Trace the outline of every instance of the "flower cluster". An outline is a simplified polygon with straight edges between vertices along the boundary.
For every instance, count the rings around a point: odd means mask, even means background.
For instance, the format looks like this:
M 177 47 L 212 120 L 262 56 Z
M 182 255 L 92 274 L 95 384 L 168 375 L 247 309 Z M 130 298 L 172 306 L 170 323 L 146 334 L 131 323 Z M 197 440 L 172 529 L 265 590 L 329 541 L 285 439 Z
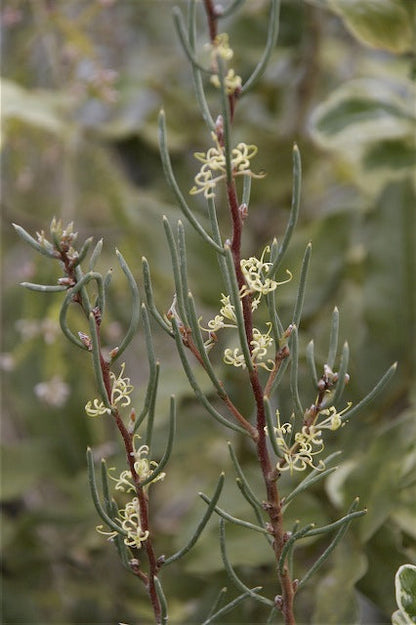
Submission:
M 300 431 L 296 432 L 293 437 L 293 425 L 288 422 L 281 424 L 279 411 L 276 411 L 277 426 L 273 428 L 276 442 L 282 458 L 277 465 L 278 470 L 288 470 L 292 473 L 295 471 L 303 471 L 309 466 L 317 470 L 325 470 L 325 463 L 321 460 L 315 465 L 315 456 L 319 455 L 324 449 L 324 443 L 322 439 L 322 430 L 326 429 L 334 431 L 343 425 L 341 417 L 350 407 L 352 403 L 348 403 L 345 409 L 337 413 L 335 406 L 319 411 L 318 416 L 323 414 L 326 418 L 321 421 L 308 425 L 303 425 Z
M 138 497 L 133 497 L 133 499 L 126 504 L 124 508 L 120 509 L 116 520 L 120 525 L 120 532 L 113 530 L 104 530 L 102 525 L 96 527 L 97 531 L 113 540 L 119 533 L 124 535 L 124 542 L 127 546 L 140 549 L 142 543 L 149 537 L 149 532 L 142 529 L 140 518 L 140 506 Z M 137 445 L 137 442 L 140 438 L 138 434 L 133 437 L 133 443 L 134 469 L 140 481 L 143 482 L 151 477 L 158 466 L 157 462 L 148 459 L 149 449 L 147 445 Z M 136 486 L 134 483 L 131 470 L 123 470 L 118 478 L 114 478 L 109 471 L 109 477 L 116 482 L 115 489 L 121 492 L 126 493 L 136 492 Z M 160 480 L 163 480 L 166 474 L 161 472 L 147 484 L 142 489 L 146 489 L 153 483 Z
M 143 542 L 147 540 L 149 534 L 149 530 L 143 531 L 141 526 L 140 515 L 140 507 L 138 498 L 134 497 L 131 501 L 127 503 L 124 509 L 119 510 L 119 520 L 121 529 L 124 536 L 124 542 L 126 546 L 140 549 Z M 111 531 L 104 530 L 102 525 L 96 526 L 96 529 L 99 533 L 108 536 L 109 540 L 113 540 L 120 533 L 115 530 Z
M 221 57 L 224 61 L 228 61 L 232 59 L 234 53 L 229 44 L 229 37 L 227 33 L 219 33 L 215 38 L 212 44 L 207 44 L 207 48 L 211 51 L 211 61 L 214 66 L 216 62 L 217 56 Z
M 252 257 L 240 261 L 241 267 L 246 283 L 240 290 L 240 298 L 251 296 L 251 307 L 253 312 L 257 309 L 263 296 L 273 291 L 279 286 L 291 280 L 292 274 L 287 270 L 289 278 L 280 283 L 266 275 L 273 263 L 264 261 L 266 254 L 271 254 L 269 245 L 263 251 L 260 259 Z M 205 344 L 206 349 L 210 349 L 217 340 L 215 332 L 225 327 L 237 328 L 237 320 L 234 306 L 230 301 L 230 296 L 222 294 L 220 300 L 222 305 L 218 314 L 208 322 L 207 328 L 200 327 L 210 335 Z M 272 325 L 269 321 L 267 333 L 263 333 L 257 328 L 253 326 L 253 338 L 250 342 L 252 363 L 271 371 L 275 362 L 267 356 L 268 351 L 275 341 L 271 338 Z M 242 351 L 238 348 L 226 348 L 224 352 L 224 363 L 246 369 L 246 363 Z
M 246 282 L 246 286 L 243 288 L 242 295 L 257 293 L 261 296 L 273 291 L 279 286 L 288 282 L 292 279 L 292 275 L 290 271 L 286 270 L 289 279 L 279 282 L 267 276 L 268 271 L 273 264 L 270 262 L 265 262 L 264 258 L 266 254 L 270 254 L 270 247 L 266 246 L 260 258 L 252 257 L 248 259 L 242 259 L 240 263 Z
M 227 62 L 231 60 L 233 56 L 233 51 L 229 45 L 228 33 L 221 33 L 216 36 L 213 43 L 208 45 L 211 55 L 211 64 L 215 73 L 211 77 L 210 81 L 216 88 L 220 88 L 220 82 L 218 74 L 218 65 L 217 58 L 220 57 L 223 61 Z M 241 77 L 237 75 L 233 69 L 229 69 L 224 79 L 226 90 L 228 95 L 231 95 L 241 90 L 242 85 L 242 81 Z
M 157 462 L 148 459 L 149 449 L 148 445 L 142 445 L 136 449 L 136 441 L 140 438 L 137 434 L 133 439 L 134 450 L 132 454 L 134 457 L 134 468 L 138 477 L 141 482 L 147 480 L 158 466 Z M 135 486 L 133 480 L 132 474 L 130 470 L 124 470 L 117 479 L 110 475 L 111 479 L 115 479 L 116 482 L 115 489 L 126 493 L 135 491 Z M 161 480 L 163 480 L 166 474 L 161 472 L 150 482 L 145 486 L 147 487 L 152 483 Z
M 215 188 L 218 182 L 226 178 L 226 160 L 224 148 L 220 144 L 218 138 L 215 133 L 211 133 L 215 145 L 206 152 L 198 152 L 194 154 L 195 158 L 203 163 L 199 173 L 195 177 L 195 185 L 190 189 L 190 194 L 194 195 L 203 192 L 206 199 L 215 197 Z M 250 160 L 257 154 L 257 147 L 254 145 L 247 145 L 241 141 L 231 152 L 231 163 L 233 176 L 244 175 L 248 175 L 255 178 L 262 178 L 265 174 L 256 174 L 251 171 L 250 166 Z
M 242 88 L 242 80 L 240 76 L 236 74 L 233 69 L 229 69 L 224 79 L 225 86 L 227 95 L 231 95 Z M 213 74 L 210 79 L 210 81 L 216 88 L 220 88 L 220 82 L 219 78 L 217 74 Z
M 143 531 L 140 522 L 140 510 L 138 498 L 134 497 L 131 501 L 127 503 L 124 509 L 119 511 L 119 514 L 122 520 L 121 527 L 127 532 L 127 536 L 124 539 L 124 543 L 128 546 L 140 549 L 142 543 L 149 537 L 149 531 Z
M 269 326 L 268 332 L 264 334 L 259 331 L 256 327 L 253 327 L 253 338 L 250 343 L 252 348 L 251 353 L 252 363 L 269 371 L 273 370 L 274 362 L 272 359 L 265 360 L 269 347 L 274 343 L 273 339 L 270 335 L 272 326 L 270 322 L 266 324 Z M 225 363 L 238 367 L 246 368 L 246 362 L 240 348 L 226 348 L 224 352 L 224 357 L 223 359 Z
M 110 402 L 113 407 L 118 406 L 124 408 L 131 404 L 131 400 L 130 395 L 134 388 L 130 382 L 130 378 L 127 377 L 123 377 L 125 367 L 125 363 L 123 363 L 118 377 L 117 378 L 113 372 L 110 372 L 110 377 L 112 381 L 112 386 Z M 112 413 L 111 412 L 111 408 L 107 407 L 103 402 L 96 398 L 93 400 L 88 401 L 85 407 L 85 410 L 88 416 L 94 417 Z

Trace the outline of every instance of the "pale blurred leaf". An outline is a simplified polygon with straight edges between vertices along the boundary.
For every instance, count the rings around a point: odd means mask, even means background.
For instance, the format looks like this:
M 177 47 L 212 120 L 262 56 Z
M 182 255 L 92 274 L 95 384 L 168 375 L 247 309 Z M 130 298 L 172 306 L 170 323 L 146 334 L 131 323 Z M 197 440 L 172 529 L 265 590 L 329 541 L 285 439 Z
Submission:
M 386 520 L 400 502 L 400 488 L 406 477 L 403 473 L 403 468 L 406 464 L 405 460 L 408 455 L 414 454 L 414 441 L 416 437 L 416 423 L 413 415 L 408 414 L 386 427 L 375 436 L 369 448 L 357 458 L 355 466 L 349 463 L 345 471 L 341 469 L 327 479 L 327 491 L 334 501 L 339 502 L 341 491 L 344 495 L 343 502 L 347 501 L 356 496 L 360 497 L 362 502 L 368 509 L 367 515 L 360 521 L 358 528 L 359 533 L 363 540 L 367 541 Z
M 320 582 L 316 590 L 316 605 L 312 620 L 314 625 L 358 625 L 358 608 L 355 594 L 354 585 L 365 573 L 367 566 L 366 558 L 352 542 L 344 539 L 334 552 L 334 561 L 329 571 Z
M 412 30 L 411 11 L 408 0 L 330 0 L 330 6 L 343 20 L 349 31 L 360 41 L 370 46 L 388 50 L 395 53 L 403 53 L 413 49 L 414 42 Z
M 358 142 L 359 146 L 376 140 L 394 138 L 405 137 L 414 130 L 415 116 L 414 105 L 415 89 L 411 81 L 403 80 L 387 81 L 376 78 L 359 78 L 347 82 L 331 93 L 327 100 L 323 102 L 315 110 L 311 119 L 313 136 L 321 145 L 343 152 L 346 146 L 350 147 Z
M 64 113 L 70 102 L 66 96 L 58 92 L 39 89 L 33 90 L 26 89 L 22 87 L 15 82 L 7 79 L 2 79 L 1 83 L 2 101 L 2 115 L 3 123 L 14 119 L 37 127 L 49 132 L 62 136 L 68 133 L 68 122 L 65 118 Z

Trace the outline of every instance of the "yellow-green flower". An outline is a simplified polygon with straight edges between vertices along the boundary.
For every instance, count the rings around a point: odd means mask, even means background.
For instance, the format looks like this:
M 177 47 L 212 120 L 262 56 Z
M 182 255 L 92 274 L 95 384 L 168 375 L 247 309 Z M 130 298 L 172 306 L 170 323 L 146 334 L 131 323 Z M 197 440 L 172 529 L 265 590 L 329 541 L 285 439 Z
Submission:
M 226 178 L 226 161 L 224 149 L 220 144 L 215 133 L 211 133 L 215 145 L 206 152 L 198 152 L 194 154 L 195 158 L 203 163 L 199 173 L 195 177 L 195 184 L 189 192 L 193 195 L 203 193 L 206 198 L 210 198 L 215 196 L 215 188 L 218 182 Z M 241 142 L 231 152 L 231 163 L 233 176 L 244 175 L 248 175 L 255 178 L 262 178 L 265 174 L 254 174 L 250 168 L 250 160 L 257 154 L 257 147 L 254 145 L 248 145 Z
M 220 56 L 223 60 L 228 61 L 233 57 L 233 51 L 229 45 L 229 37 L 227 33 L 219 33 L 215 38 L 212 44 L 208 44 L 208 47 L 211 51 L 211 59 L 214 64 L 217 56 Z
M 131 400 L 130 395 L 134 388 L 130 383 L 130 378 L 126 377 L 123 377 L 125 366 L 124 362 L 117 378 L 113 372 L 110 372 L 110 378 L 112 382 L 112 386 L 110 402 L 112 407 L 116 407 L 118 405 L 123 408 L 131 404 Z M 106 406 L 103 402 L 96 398 L 93 400 L 88 401 L 85 407 L 85 410 L 88 416 L 94 417 L 106 414 L 111 414 L 111 408 Z
M 229 69 L 225 77 L 224 78 L 224 82 L 227 95 L 231 95 L 242 88 L 242 78 L 238 75 L 237 75 L 233 69 Z M 218 74 L 214 74 L 210 76 L 210 81 L 216 88 L 220 88 L 220 80 Z
M 133 547 L 139 549 L 141 548 L 143 542 L 146 541 L 149 535 L 149 531 L 143 531 L 141 527 L 140 514 L 140 507 L 138 498 L 136 497 L 127 503 L 124 509 L 119 510 L 119 516 L 120 528 L 124 536 L 124 542 L 126 546 Z M 100 525 L 95 528 L 101 534 L 107 536 L 109 540 L 113 540 L 119 533 L 115 530 L 104 530 L 102 525 Z
M 342 422 L 341 416 L 352 406 L 352 402 L 348 402 L 346 407 L 342 411 L 338 412 L 334 406 L 329 407 L 328 409 L 324 409 L 320 411 L 319 415 L 325 415 L 328 417 L 319 423 L 319 429 L 325 429 L 336 430 L 342 426 L 346 424 Z
M 140 481 L 142 482 L 149 478 L 158 466 L 158 462 L 148 459 L 149 449 L 148 445 L 142 445 L 136 449 L 136 442 L 140 439 L 140 435 L 135 435 L 133 439 L 133 445 L 134 449 L 133 453 L 134 457 L 134 467 Z M 123 470 L 118 478 L 113 478 L 110 473 L 109 476 L 116 481 L 115 489 L 126 493 L 135 491 L 135 483 L 134 485 L 132 474 L 130 470 Z M 155 477 L 155 479 L 148 483 L 145 488 L 147 488 L 154 482 L 164 479 L 166 474 L 162 472 Z
M 251 353 L 253 362 L 258 365 L 269 370 L 273 368 L 274 361 L 270 359 L 266 361 L 262 361 L 267 354 L 268 348 L 274 343 L 273 339 L 270 335 L 272 328 L 271 322 L 268 322 L 269 329 L 267 333 L 263 334 L 255 327 L 253 327 L 253 340 L 251 341 L 252 351 Z
M 322 410 L 317 414 L 315 422 L 307 426 L 305 425 L 294 436 L 293 443 L 289 445 L 287 435 L 291 433 L 292 429 L 292 425 L 288 423 L 280 424 L 280 418 L 279 411 L 276 411 L 277 424 L 272 434 L 265 428 L 268 435 L 274 435 L 278 447 L 281 452 L 283 459 L 276 464 L 279 471 L 289 470 L 292 474 L 293 471 L 303 471 L 309 466 L 314 469 L 321 470 L 325 469 L 325 464 L 321 459 L 316 465 L 314 457 L 320 454 L 324 449 L 324 443 L 322 439 L 322 429 L 335 430 L 343 425 L 341 417 L 350 407 L 352 403 L 348 403 L 346 408 L 338 413 L 334 405 L 327 409 Z M 320 415 L 324 415 L 326 418 L 320 421 L 319 420 Z
M 96 398 L 92 401 L 88 401 L 85 407 L 85 411 L 88 416 L 95 417 L 111 413 L 111 409 L 106 407 L 103 402 Z
M 131 399 L 129 396 L 134 389 L 134 388 L 130 383 L 130 378 L 126 377 L 123 378 L 124 371 L 125 367 L 125 363 L 122 363 L 120 372 L 117 378 L 113 372 L 110 373 L 110 377 L 113 382 L 111 394 L 111 400 L 112 406 L 119 403 L 121 407 L 126 407 L 131 403 Z
M 224 355 L 223 359 L 226 364 L 232 365 L 238 368 L 239 367 L 246 368 L 246 364 L 244 359 L 244 355 L 241 352 L 239 348 L 235 348 L 233 351 L 230 347 L 224 350 Z
M 263 295 L 275 290 L 279 286 L 288 282 L 292 279 L 292 273 L 287 269 L 286 272 L 290 277 L 286 280 L 279 282 L 265 276 L 273 263 L 264 261 L 265 254 L 270 254 L 270 247 L 266 246 L 262 253 L 261 258 L 251 257 L 248 259 L 242 259 L 240 263 L 247 285 L 243 289 L 242 294 L 257 292 Z
M 222 306 L 220 309 L 220 314 L 234 324 L 238 323 L 237 322 L 234 306 L 230 302 L 230 296 L 222 294 L 221 301 Z
M 124 509 L 119 511 L 119 514 L 122 519 L 121 528 L 127 532 L 127 536 L 123 539 L 126 546 L 134 547 L 140 550 L 142 543 L 149 537 L 149 531 L 143 531 L 140 522 L 140 508 L 138 499 L 136 496 L 133 500 L 127 503 Z
M 273 367 L 273 360 L 269 359 L 265 361 L 268 349 L 273 343 L 273 339 L 270 335 L 271 331 L 271 323 L 268 323 L 269 329 L 266 334 L 261 333 L 255 326 L 253 329 L 253 339 L 250 343 L 252 347 L 251 354 L 252 361 L 254 365 L 264 368 L 270 371 Z M 224 355 L 223 359 L 225 363 L 237 367 L 246 368 L 246 362 L 240 348 L 226 348 L 224 351 Z

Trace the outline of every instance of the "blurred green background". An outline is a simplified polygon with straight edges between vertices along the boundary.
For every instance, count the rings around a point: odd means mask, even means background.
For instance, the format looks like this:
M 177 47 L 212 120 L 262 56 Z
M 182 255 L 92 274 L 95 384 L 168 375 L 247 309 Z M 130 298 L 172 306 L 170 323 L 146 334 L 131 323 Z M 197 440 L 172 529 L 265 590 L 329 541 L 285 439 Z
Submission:
M 113 254 L 115 245 L 122 251 L 139 283 L 142 254 L 150 260 L 159 309 L 168 311 L 173 293 L 169 256 L 161 222 L 164 213 L 173 225 L 180 214 L 163 178 L 157 145 L 157 114 L 162 105 L 166 112 L 173 163 L 185 193 L 191 186 L 198 168 L 192 152 L 206 150 L 211 141 L 193 98 L 190 69 L 174 32 L 170 8 L 186 3 L 160 0 L 4 0 L 2 8 L 2 234 L 3 238 L 2 451 L 2 594 L 4 623 L 149 623 L 152 619 L 141 586 L 122 569 L 113 547 L 94 531 L 98 521 L 88 493 L 84 448 L 89 445 L 112 466 L 122 467 L 122 453 L 111 423 L 87 418 L 82 407 L 96 395 L 89 359 L 61 336 L 57 320 L 62 296 L 28 292 L 18 286 L 19 281 L 55 282 L 60 270 L 18 240 L 10 224 L 16 222 L 32 233 L 48 228 L 53 215 L 74 223 L 81 239 L 105 237 L 99 270 L 115 269 L 105 333 L 108 344 L 115 345 L 129 319 L 129 293 Z M 289 507 L 288 530 L 296 518 L 323 524 L 340 516 L 357 494 L 368 509 L 367 516 L 353 525 L 343 543 L 298 598 L 298 623 L 330 624 L 387 623 L 394 608 L 394 574 L 399 565 L 416 559 L 416 434 L 415 393 L 416 261 L 415 28 L 416 4 L 411 0 L 282 0 L 279 41 L 262 82 L 238 104 L 234 137 L 259 147 L 255 170 L 267 171 L 266 179 L 254 182 L 244 253 L 251 256 L 284 232 L 291 199 L 291 147 L 296 140 L 302 153 L 304 176 L 300 222 L 285 264 L 294 274 L 293 281 L 279 290 L 279 313 L 289 324 L 305 245 L 312 240 L 313 256 L 301 330 L 302 399 L 307 405 L 315 396 L 304 365 L 306 344 L 313 337 L 320 366 L 325 362 L 331 312 L 336 304 L 341 312 L 341 340 L 348 339 L 351 349 L 350 381 L 344 400 L 358 401 L 394 361 L 400 362 L 394 380 L 375 402 L 329 441 L 328 450 L 344 449 L 340 469 L 323 485 Z M 212 422 L 195 401 L 179 365 L 173 344 L 155 328 L 156 353 L 162 363 L 162 381 L 157 407 L 155 451 L 164 449 L 169 397 L 174 391 L 179 401 L 177 442 L 165 481 L 154 486 L 152 510 L 158 553 L 171 554 L 184 543 L 204 510 L 197 491 L 211 492 L 222 467 L 228 475 L 223 503 L 229 512 L 247 517 L 246 504 L 235 485 L 226 445 L 231 435 Z M 219 552 L 217 522 L 213 521 L 193 552 L 163 575 L 172 623 L 201 623 L 226 579 Z M 261 55 L 267 31 L 268 1 L 247 0 L 237 15 L 222 22 L 235 52 L 233 65 L 245 81 Z M 263 585 L 269 597 L 275 595 L 273 563 L 261 540 L 227 525 L 230 558 L 247 585 Z M 189 229 L 190 284 L 205 320 L 216 312 L 222 288 L 213 256 Z M 141 335 L 125 355 L 139 408 L 148 373 Z M 259 606 L 247 602 L 222 620 L 226 623 L 262 623 L 265 617 Z M 251 448 L 235 435 L 231 438 L 257 493 L 261 488 Z M 250 411 L 250 401 L 238 370 L 221 372 L 233 397 Z M 325 542 L 315 539 L 296 552 L 297 576 L 324 550 Z M 200 47 L 208 41 L 201 6 L 199 23 Z M 218 110 L 217 92 L 207 88 L 214 115 Z M 206 220 L 203 201 L 193 201 L 199 219 Z M 277 397 L 281 406 L 289 406 L 284 388 Z M 224 234 L 228 232 L 228 217 L 220 211 Z

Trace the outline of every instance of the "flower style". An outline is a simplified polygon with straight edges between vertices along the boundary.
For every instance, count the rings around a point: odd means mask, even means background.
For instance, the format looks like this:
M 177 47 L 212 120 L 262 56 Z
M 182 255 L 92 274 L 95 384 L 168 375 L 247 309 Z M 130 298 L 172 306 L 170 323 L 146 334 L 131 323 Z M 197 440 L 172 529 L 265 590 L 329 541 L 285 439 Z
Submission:
M 123 377 L 125 366 L 124 362 L 117 378 L 113 372 L 110 372 L 110 379 L 113 381 L 110 400 L 111 406 L 115 407 L 118 403 L 123 408 L 131 404 L 131 400 L 130 395 L 134 388 L 130 383 L 130 378 L 126 377 Z M 92 401 L 88 401 L 85 407 L 85 410 L 88 416 L 94 417 L 106 414 L 111 414 L 111 408 L 106 406 L 103 402 L 96 398 Z
M 327 409 L 320 410 L 320 415 L 324 415 L 328 417 L 319 423 L 319 429 L 328 429 L 334 431 L 341 427 L 345 425 L 341 418 L 344 413 L 348 411 L 352 404 L 352 402 L 348 402 L 346 407 L 341 411 L 337 413 L 335 406 L 331 406 Z
M 206 152 L 198 152 L 194 154 L 195 158 L 203 163 L 199 173 L 195 177 L 195 184 L 189 192 L 193 195 L 203 192 L 206 199 L 215 197 L 215 188 L 218 182 L 226 178 L 226 161 L 224 149 L 220 144 L 218 138 L 215 133 L 211 133 L 215 145 Z M 266 174 L 254 174 L 250 169 L 250 160 L 257 154 L 257 147 L 254 145 L 248 145 L 244 143 L 239 143 L 231 152 L 231 164 L 233 172 L 233 176 L 244 175 L 248 175 L 255 178 L 262 178 Z
M 208 322 L 208 332 L 214 332 L 224 327 L 226 327 L 226 325 L 223 321 L 224 317 L 221 315 L 216 315 L 213 319 Z
M 89 400 L 85 406 L 85 411 L 87 415 L 91 417 L 95 417 L 111 413 L 111 409 L 106 407 L 103 402 L 95 398 L 93 401 Z

